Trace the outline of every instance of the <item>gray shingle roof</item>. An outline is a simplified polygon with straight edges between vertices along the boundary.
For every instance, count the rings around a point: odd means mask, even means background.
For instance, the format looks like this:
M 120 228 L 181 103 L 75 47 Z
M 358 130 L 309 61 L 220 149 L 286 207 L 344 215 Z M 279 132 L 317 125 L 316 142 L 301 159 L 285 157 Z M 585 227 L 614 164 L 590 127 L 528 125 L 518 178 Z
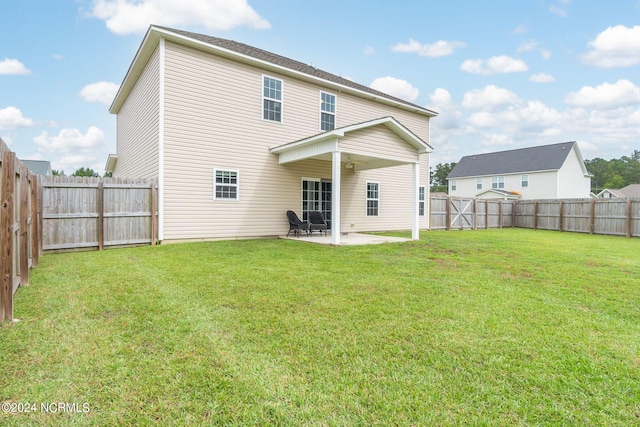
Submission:
M 33 173 L 37 175 L 51 175 L 52 171 L 50 161 L 34 160 L 21 160 L 22 163 Z
M 369 87 L 341 77 L 289 58 L 235 41 L 161 26 L 154 26 L 154 27 L 177 34 L 231 51 L 279 66 L 344 86 L 368 93 L 380 97 L 413 107 L 437 116 L 438 113 L 412 103 L 376 90 Z
M 576 141 L 556 144 L 489 153 L 464 156 L 456 165 L 450 173 L 447 178 L 452 179 L 466 177 L 541 171 L 560 169 Z

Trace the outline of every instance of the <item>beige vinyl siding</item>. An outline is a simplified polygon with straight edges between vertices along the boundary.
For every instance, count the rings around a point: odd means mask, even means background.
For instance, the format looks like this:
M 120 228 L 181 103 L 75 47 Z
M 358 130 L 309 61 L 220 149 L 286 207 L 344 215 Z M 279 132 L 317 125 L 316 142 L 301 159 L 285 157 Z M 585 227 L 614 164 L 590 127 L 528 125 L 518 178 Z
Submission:
M 113 175 L 115 177 L 127 177 L 154 178 L 158 177 L 159 163 L 158 157 L 159 143 L 159 95 L 160 91 L 159 74 L 159 49 L 156 49 L 117 115 L 117 146 L 118 160 Z
M 403 161 L 414 162 L 418 160 L 418 155 L 417 150 L 397 135 L 383 125 L 379 125 L 373 128 L 369 128 L 356 131 L 350 133 L 340 140 L 339 146 L 340 150 L 350 152 L 355 154 L 370 155 L 377 157 L 383 157 Z
M 336 118 L 338 127 L 391 115 L 428 143 L 428 118 L 396 108 L 379 106 L 375 102 L 359 98 L 288 77 L 208 54 L 167 41 L 165 45 L 164 214 L 164 240 L 228 238 L 284 235 L 288 229 L 286 210 L 292 209 L 301 215 L 301 177 L 331 179 L 331 163 L 319 160 L 307 160 L 279 166 L 277 156 L 269 153 L 270 148 L 317 134 L 319 123 L 318 89 L 323 89 L 336 94 L 339 107 Z M 411 165 L 360 172 L 355 180 L 344 179 L 342 187 L 343 220 L 344 231 L 407 229 L 411 228 Z M 262 120 L 262 75 L 280 79 L 283 83 L 283 123 Z M 214 168 L 239 171 L 239 201 L 213 200 Z M 358 188 L 367 180 L 381 182 L 381 216 L 365 221 L 360 220 L 365 212 L 364 191 Z M 384 128 L 368 133 L 382 147 L 388 144 L 396 154 L 407 157 L 405 142 Z M 421 155 L 421 184 L 428 188 L 428 154 Z M 364 133 L 353 138 L 350 144 L 366 144 Z M 427 227 L 426 219 L 421 218 L 421 226 Z M 355 227 L 344 227 L 354 221 Z M 347 173 L 343 167 L 343 179 Z M 351 192 L 350 185 L 356 186 Z

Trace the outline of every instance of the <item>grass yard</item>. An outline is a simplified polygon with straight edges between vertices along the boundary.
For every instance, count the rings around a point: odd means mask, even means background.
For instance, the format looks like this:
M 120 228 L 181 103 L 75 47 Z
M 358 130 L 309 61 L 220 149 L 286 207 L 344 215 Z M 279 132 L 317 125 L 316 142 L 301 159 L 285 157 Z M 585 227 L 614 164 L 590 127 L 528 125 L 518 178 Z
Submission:
M 47 425 L 281 425 L 288 426 L 457 425 L 640 426 L 640 239 L 514 229 L 499 230 L 423 232 L 421 241 L 373 246 L 331 247 L 286 240 L 206 242 L 44 256 L 31 276 L 32 285 L 18 290 L 14 315 L 22 321 L 0 326 L 0 403 L 0 426 Z M 10 409 L 26 411 L 24 403 L 35 404 L 35 413 L 11 413 Z

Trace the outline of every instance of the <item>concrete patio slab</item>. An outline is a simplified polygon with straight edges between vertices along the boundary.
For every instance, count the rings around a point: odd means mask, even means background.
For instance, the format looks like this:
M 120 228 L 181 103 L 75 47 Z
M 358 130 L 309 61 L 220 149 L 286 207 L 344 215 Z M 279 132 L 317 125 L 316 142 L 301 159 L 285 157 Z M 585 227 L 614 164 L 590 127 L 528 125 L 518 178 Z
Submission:
M 368 234 L 358 233 L 341 234 L 340 241 L 340 245 L 360 245 L 379 244 L 393 242 L 402 242 L 411 241 L 411 239 L 397 237 Z M 281 238 L 286 239 L 319 244 L 332 245 L 332 240 L 331 235 L 329 232 L 327 235 L 313 234 L 308 236 L 303 234 L 299 237 L 291 235 L 289 237 L 283 236 Z

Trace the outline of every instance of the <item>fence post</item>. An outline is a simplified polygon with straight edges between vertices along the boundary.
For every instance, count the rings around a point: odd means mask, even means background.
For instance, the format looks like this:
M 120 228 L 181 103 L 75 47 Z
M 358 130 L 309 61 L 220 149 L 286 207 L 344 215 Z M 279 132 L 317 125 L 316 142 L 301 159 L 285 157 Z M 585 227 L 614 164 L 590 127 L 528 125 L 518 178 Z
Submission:
M 152 182 L 150 186 L 151 196 L 151 204 L 150 208 L 151 212 L 151 230 L 150 235 L 151 241 L 151 245 L 156 245 L 157 241 L 157 221 L 158 221 L 156 213 L 157 209 L 157 186 L 155 182 Z
M 512 208 L 512 228 L 516 228 L 516 217 L 517 219 L 516 211 L 518 203 L 515 199 L 511 204 Z
M 102 178 L 99 178 L 97 190 L 97 197 L 98 229 L 98 247 L 100 251 L 104 249 L 104 182 Z
M 19 261 L 20 284 L 21 286 L 29 284 L 29 249 L 28 251 L 29 227 L 28 221 L 29 213 L 29 192 L 28 179 L 27 179 L 29 172 L 27 167 L 22 164 L 21 163 L 19 168 L 20 176 L 19 180 L 20 184 L 19 222 Z
M 445 208 L 446 214 L 446 230 L 450 230 L 451 228 L 451 198 L 449 195 L 446 200 L 446 210 Z
M 497 228 L 503 228 L 503 213 L 502 204 L 502 200 L 500 200 L 498 205 L 499 219 L 499 227 Z
M 39 226 L 38 215 L 38 206 L 41 202 L 38 198 L 38 177 L 34 174 L 30 174 L 30 198 L 31 202 L 30 207 L 30 215 L 31 221 L 30 225 L 31 249 L 32 268 L 36 268 L 39 262 L 38 231 Z
M 489 201 L 487 198 L 485 201 L 485 229 L 488 229 L 489 227 Z
M 594 234 L 595 230 L 595 213 L 596 201 L 592 199 L 590 206 L 590 211 L 589 230 L 589 234 Z
M 0 321 L 13 321 L 13 264 L 14 248 L 13 235 L 15 176 L 15 170 L 16 158 L 15 153 L 8 151 L 0 152 L 2 167 L 2 173 L 0 193 L 0 267 L 1 271 L 0 284 Z
M 536 200 L 534 203 L 534 214 L 533 212 L 534 218 L 534 230 L 537 230 L 538 226 L 538 203 Z
M 626 237 L 628 238 L 632 237 L 632 200 L 628 198 L 626 208 Z
M 562 232 L 563 231 L 564 231 L 563 225 L 564 213 L 564 204 L 562 200 L 560 200 L 559 203 L 559 218 L 558 231 Z

